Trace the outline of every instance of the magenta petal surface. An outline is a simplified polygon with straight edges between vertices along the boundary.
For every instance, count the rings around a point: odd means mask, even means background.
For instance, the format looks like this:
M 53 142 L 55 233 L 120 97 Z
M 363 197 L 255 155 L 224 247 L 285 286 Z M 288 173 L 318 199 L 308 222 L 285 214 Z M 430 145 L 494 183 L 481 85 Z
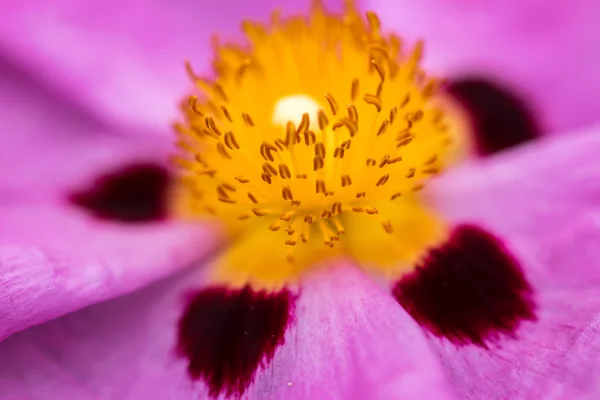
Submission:
M 291 1 L 256 0 L 249 2 L 226 0 L 215 2 L 180 0 L 109 0 L 93 0 L 87 1 L 63 0 L 47 3 L 34 0 L 26 0 L 18 3 L 11 3 L 0 18 L 0 45 L 6 53 L 37 73 L 39 77 L 98 114 L 111 120 L 159 131 L 163 131 L 177 114 L 177 102 L 191 86 L 184 68 L 184 60 L 190 60 L 197 73 L 210 73 L 211 45 L 211 34 L 218 33 L 229 39 L 239 39 L 241 35 L 241 20 L 248 18 L 267 20 L 270 12 L 278 6 L 290 11 L 307 10 L 309 0 Z
M 433 206 L 454 224 L 472 223 L 481 226 L 502 240 L 512 254 L 522 265 L 528 278 L 536 291 L 575 288 L 598 287 L 600 283 L 599 253 L 600 227 L 600 125 L 585 131 L 565 133 L 554 138 L 548 138 L 525 147 L 491 158 L 486 162 L 480 161 L 451 172 L 436 182 L 431 184 L 429 193 Z
M 433 338 L 431 343 L 446 368 L 458 398 L 468 400 L 493 399 L 551 399 L 588 400 L 600 398 L 600 328 L 600 295 L 597 289 L 567 290 L 539 294 L 539 304 L 538 321 L 524 323 L 516 333 L 517 340 L 504 337 L 488 350 L 473 346 L 460 348 Z
M 446 75 L 461 76 L 468 74 L 480 76 L 484 74 L 514 87 L 517 92 L 530 99 L 543 127 L 550 131 L 555 132 L 599 122 L 600 104 L 596 99 L 600 88 L 600 53 L 596 50 L 600 27 L 597 23 L 597 16 L 600 11 L 600 3 L 594 0 L 581 0 L 573 2 L 536 0 L 475 1 L 465 0 L 369 0 L 366 6 L 378 12 L 385 26 L 396 30 L 410 39 L 423 38 L 426 43 L 425 65 Z
M 420 330 L 387 293 L 370 283 L 366 277 L 353 268 L 340 265 L 304 284 L 297 305 L 296 321 L 286 334 L 285 345 L 279 348 L 272 362 L 260 370 L 247 393 L 247 399 L 363 399 L 367 396 L 375 400 L 428 398 L 444 400 L 453 399 L 443 377 L 443 373 Z M 191 383 L 186 372 L 186 361 L 175 354 L 178 319 L 185 305 L 182 293 L 202 285 L 203 278 L 197 273 L 187 273 L 123 298 L 103 303 L 20 333 L 0 344 L 0 385 L 9 397 L 36 399 L 58 398 L 67 400 L 101 398 L 138 399 L 144 398 L 189 400 L 208 399 L 208 390 L 200 383 Z
M 217 236 L 208 228 L 166 222 L 133 227 L 115 224 L 98 222 L 75 210 L 56 206 L 1 206 L 0 253 L 0 339 L 24 328 L 41 323 L 85 306 L 132 291 L 159 278 L 197 262 L 216 246 Z

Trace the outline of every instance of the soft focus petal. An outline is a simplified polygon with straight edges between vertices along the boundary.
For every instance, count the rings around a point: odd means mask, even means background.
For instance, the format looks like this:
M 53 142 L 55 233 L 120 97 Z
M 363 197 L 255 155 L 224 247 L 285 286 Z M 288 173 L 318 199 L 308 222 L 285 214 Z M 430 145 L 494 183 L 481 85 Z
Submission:
M 248 393 L 250 399 L 304 399 L 313 397 L 321 399 L 358 399 L 366 397 L 377 399 L 450 398 L 434 354 L 430 352 L 422 334 L 407 315 L 382 291 L 368 282 L 364 276 L 353 268 L 340 266 L 307 282 L 300 297 L 294 324 L 286 336 L 286 341 L 266 369 L 258 374 Z M 110 301 L 28 330 L 0 343 L 0 356 L 4 366 L 0 371 L 0 383 L 4 393 L 13 398 L 45 399 L 49 398 L 74 399 L 110 398 L 133 399 L 190 399 L 207 398 L 202 384 L 193 384 L 187 378 L 185 361 L 174 354 L 177 321 L 183 308 L 181 295 L 184 291 L 198 287 L 203 278 L 196 273 L 183 275 L 124 298 Z
M 29 206 L 9 207 L 1 206 L 0 217 L 3 221 L 0 237 L 0 339 L 24 328 L 46 321 L 96 302 L 131 291 L 199 260 L 215 246 L 216 239 L 207 227 L 196 227 L 166 222 L 132 227 L 113 224 L 102 224 L 72 210 L 55 207 Z
M 517 259 L 522 263 L 527 275 L 538 290 L 581 287 L 597 287 L 600 283 L 600 271 L 598 267 L 600 232 L 600 125 L 585 131 L 567 133 L 500 155 L 486 162 L 479 162 L 450 173 L 431 185 L 430 192 L 435 207 L 454 223 L 472 223 L 480 225 L 502 239 Z
M 31 74 L 15 65 L 12 60 L 8 60 L 0 56 L 0 167 L 4 172 L 12 169 L 10 164 L 16 157 L 17 152 L 22 159 L 27 157 L 32 145 L 43 147 L 50 145 L 53 141 L 63 139 L 70 139 L 88 134 L 101 128 L 100 124 L 90 115 L 77 105 L 62 98 L 55 92 L 44 87 Z M 3 177 L 9 174 L 4 173 Z
M 90 186 L 98 176 L 111 170 L 143 160 L 159 163 L 166 154 L 164 146 L 116 139 L 108 136 L 56 140 L 40 147 L 33 144 L 28 152 L 21 153 L 13 149 L 10 158 L 2 161 L 7 163 L 7 171 L 0 180 L 0 312 L 0 339 L 26 327 L 43 322 L 82 307 L 135 289 L 201 259 L 217 243 L 218 235 L 207 226 L 195 226 L 167 221 L 132 225 L 109 221 L 98 221 L 89 211 L 68 202 L 69 193 Z
M 166 141 L 146 139 L 142 141 L 110 134 L 103 131 L 91 132 L 87 127 L 69 137 L 57 137 L 49 132 L 49 140 L 37 137 L 17 144 L 18 139 L 7 139 L 7 146 L 1 150 L 0 168 L 5 171 L 0 178 L 0 203 L 6 203 L 16 198 L 64 198 L 67 192 L 85 187 L 92 184 L 94 179 L 103 173 L 107 173 L 129 165 L 149 163 L 165 166 L 170 147 Z M 10 129 L 4 133 L 11 136 L 18 135 L 18 131 Z
M 177 103 L 191 85 L 183 67 L 187 58 L 199 73 L 210 72 L 211 47 L 210 38 L 213 33 L 225 34 L 225 38 L 239 38 L 241 20 L 248 18 L 266 20 L 275 7 L 282 6 L 287 11 L 307 10 L 309 0 L 275 2 L 271 0 L 257 0 L 250 2 L 227 0 L 216 2 L 181 0 L 174 1 L 162 0 L 79 1 L 63 0 L 46 3 L 32 0 L 11 4 L 0 16 L 0 47 L 28 67 L 35 70 L 42 79 L 60 89 L 101 115 L 123 122 L 152 129 L 163 130 L 176 115 Z
M 540 293 L 539 300 L 538 322 L 525 322 L 516 333 L 517 340 L 507 337 L 500 340 L 488 350 L 473 346 L 458 348 L 453 345 L 432 338 L 432 344 L 440 355 L 459 398 L 467 400 L 492 399 L 567 399 L 572 400 L 600 398 L 600 295 L 596 289 L 584 290 L 567 290 L 550 293 Z
M 600 88 L 600 54 L 597 50 L 597 40 L 600 35 L 600 25 L 596 23 L 600 5 L 596 0 L 581 0 L 574 2 L 535 0 L 480 1 L 460 0 L 369 0 L 366 5 L 378 12 L 385 26 L 393 28 L 410 39 L 424 38 L 426 42 L 425 65 L 437 71 L 454 76 L 469 74 L 494 78 L 513 86 L 515 91 L 531 99 L 544 127 L 552 132 L 599 122 L 600 104 L 596 99 Z

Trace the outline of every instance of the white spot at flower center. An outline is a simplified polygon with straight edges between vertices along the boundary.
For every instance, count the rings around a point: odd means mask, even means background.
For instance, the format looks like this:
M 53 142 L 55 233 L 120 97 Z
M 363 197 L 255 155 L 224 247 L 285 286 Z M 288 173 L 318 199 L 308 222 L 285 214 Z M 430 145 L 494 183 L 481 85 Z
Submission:
M 290 121 L 293 122 L 296 126 L 300 125 L 303 113 L 308 113 L 310 122 L 314 122 L 318 120 L 318 112 L 320 108 L 319 104 L 311 97 L 303 94 L 297 94 L 281 98 L 275 105 L 273 113 L 272 121 L 275 125 L 284 126 Z

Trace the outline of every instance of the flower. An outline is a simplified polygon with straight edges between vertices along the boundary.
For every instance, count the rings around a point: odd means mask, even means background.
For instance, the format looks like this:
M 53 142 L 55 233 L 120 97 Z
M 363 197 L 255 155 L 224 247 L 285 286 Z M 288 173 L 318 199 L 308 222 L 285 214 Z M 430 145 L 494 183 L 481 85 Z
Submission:
M 485 159 L 468 158 L 469 143 L 459 136 L 466 124 L 455 106 L 433 101 L 437 80 L 428 79 L 419 68 L 419 44 L 399 63 L 394 62 L 396 40 L 380 33 L 377 16 L 369 13 L 366 25 L 351 10 L 344 20 L 314 12 L 319 31 L 311 36 L 296 22 L 266 38 L 257 25 L 246 27 L 255 44 L 255 54 L 226 46 L 218 47 L 217 82 L 199 79 L 193 70 L 188 71 L 206 97 L 187 96 L 179 126 L 178 176 L 171 197 L 161 197 L 170 180 L 159 160 L 166 154 L 159 135 L 111 135 L 113 122 L 40 91 L 22 104 L 12 95 L 8 126 L 34 132 L 30 137 L 11 137 L 3 158 L 20 173 L 2 179 L 2 272 L 3 336 L 138 288 L 207 257 L 225 236 L 237 238 L 235 244 L 202 269 L 192 268 L 138 292 L 94 306 L 26 330 L 0 343 L 4 367 L 0 373 L 5 392 L 12 398 L 192 398 L 205 397 L 294 398 L 539 398 L 551 393 L 560 398 L 593 398 L 598 394 L 597 357 L 598 274 L 595 268 L 596 228 L 598 126 L 547 139 Z M 317 65 L 332 76 L 326 83 L 316 68 L 302 96 L 280 96 L 295 85 L 289 56 L 272 57 L 268 52 L 289 45 L 291 34 L 308 55 L 325 32 L 333 42 L 345 44 L 343 55 L 355 57 L 348 72 L 333 59 L 306 60 L 306 72 Z M 167 198 L 178 216 L 190 219 L 213 213 L 221 216 L 219 224 L 197 224 L 164 218 Z M 32 77 L 11 75 L 20 96 L 32 93 Z M 300 167 L 307 167 L 315 187 L 303 185 Z M 89 102 L 103 98 L 98 87 L 82 95 Z M 45 141 L 34 133 L 42 128 L 58 133 Z M 322 85 L 334 87 L 323 99 L 314 100 Z M 241 70 L 253 90 L 235 83 Z M 291 181 L 273 191 L 268 188 L 280 180 Z M 341 107 L 345 95 L 354 107 Z M 232 178 L 217 183 L 213 176 Z M 117 226 L 115 218 L 131 222 Z M 391 129 L 403 122 L 400 132 Z

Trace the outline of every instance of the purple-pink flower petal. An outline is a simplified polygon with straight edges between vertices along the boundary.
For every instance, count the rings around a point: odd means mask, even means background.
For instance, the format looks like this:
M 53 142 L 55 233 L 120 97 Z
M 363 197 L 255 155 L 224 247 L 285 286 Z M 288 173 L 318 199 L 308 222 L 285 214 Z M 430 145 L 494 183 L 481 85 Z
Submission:
M 366 5 L 380 14 L 384 26 L 393 28 L 413 39 L 424 38 L 426 45 L 425 66 L 437 71 L 456 76 L 471 74 L 478 76 L 484 75 L 512 86 L 516 92 L 530 99 L 543 127 L 552 132 L 558 132 L 599 122 L 600 104 L 597 100 L 597 94 L 600 90 L 600 54 L 597 50 L 597 41 L 600 36 L 600 26 L 597 22 L 597 16 L 600 11 L 600 3 L 594 0 L 580 0 L 575 2 L 536 0 L 477 1 L 467 0 L 369 0 Z
M 572 132 L 546 139 L 524 147 L 504 153 L 486 161 L 479 161 L 449 173 L 431 185 L 429 194 L 435 208 L 454 224 L 473 223 L 483 227 L 501 239 L 511 252 L 521 263 L 536 291 L 581 287 L 597 287 L 600 283 L 600 270 L 597 266 L 599 253 L 597 245 L 600 234 L 600 223 L 598 218 L 600 200 L 600 125 L 580 132 Z
M 218 238 L 207 226 L 191 226 L 179 223 L 166 222 L 137 226 L 131 226 L 99 222 L 80 211 L 57 205 L 13 204 L 0 206 L 0 305 L 0 339 L 24 328 L 41 323 L 85 306 L 126 293 L 199 261 L 216 246 Z
M 184 69 L 184 60 L 190 60 L 197 73 L 211 73 L 211 35 L 218 33 L 229 39 L 241 39 L 241 20 L 248 18 L 266 20 L 273 9 L 282 5 L 287 11 L 304 11 L 308 9 L 309 0 L 287 1 L 257 0 L 250 2 L 227 0 L 217 2 L 152 0 L 86 1 L 63 0 L 47 3 L 34 0 L 27 0 L 17 3 L 11 3 L 0 18 L 0 45 L 6 53 L 37 73 L 40 78 L 104 118 L 122 123 L 160 131 L 165 130 L 168 123 L 178 115 L 177 109 L 178 101 L 191 85 Z
M 277 350 L 273 361 L 259 370 L 254 381 L 246 393 L 249 399 L 283 399 L 330 398 L 361 399 L 367 397 L 375 399 L 412 399 L 417 398 L 454 399 L 436 359 L 420 330 L 387 293 L 371 283 L 352 266 L 339 265 L 315 277 L 303 285 L 298 301 L 295 322 L 286 334 L 285 344 Z M 177 321 L 184 306 L 183 292 L 202 286 L 202 277 L 197 272 L 184 274 L 123 298 L 100 304 L 18 334 L 0 344 L 0 357 L 3 361 L 0 371 L 0 386 L 8 397 L 77 399 L 100 398 L 138 399 L 146 398 L 207 399 L 208 392 L 203 384 L 190 382 L 186 370 L 186 361 L 175 354 Z
M 458 398 L 468 400 L 493 399 L 553 399 L 586 400 L 600 398 L 600 313 L 600 293 L 596 289 L 570 290 L 541 293 L 538 299 L 539 309 L 537 322 L 524 322 L 516 333 L 517 340 L 508 337 L 500 339 L 488 350 L 473 346 L 459 348 L 433 338 L 431 344 L 447 371 Z

